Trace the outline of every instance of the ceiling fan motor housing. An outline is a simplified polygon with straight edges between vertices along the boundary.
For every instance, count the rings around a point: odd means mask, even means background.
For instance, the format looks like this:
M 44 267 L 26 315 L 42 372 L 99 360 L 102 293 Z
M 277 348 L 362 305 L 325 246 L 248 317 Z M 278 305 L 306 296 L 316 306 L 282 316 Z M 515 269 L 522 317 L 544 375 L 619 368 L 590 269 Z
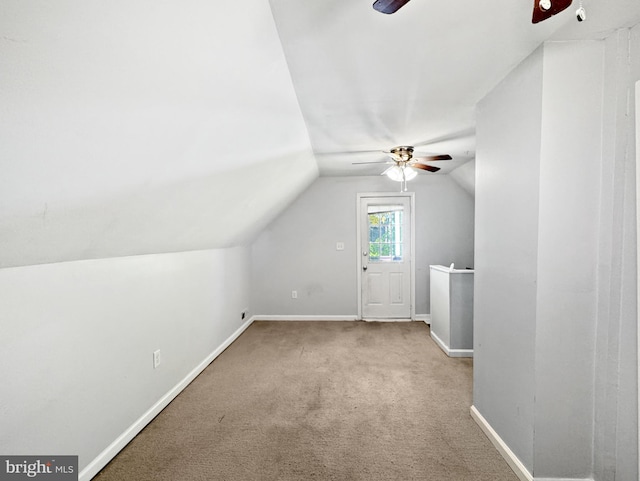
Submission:
M 399 146 L 391 149 L 390 152 L 392 154 L 396 157 L 401 161 L 406 162 L 412 159 L 414 148 L 411 146 Z

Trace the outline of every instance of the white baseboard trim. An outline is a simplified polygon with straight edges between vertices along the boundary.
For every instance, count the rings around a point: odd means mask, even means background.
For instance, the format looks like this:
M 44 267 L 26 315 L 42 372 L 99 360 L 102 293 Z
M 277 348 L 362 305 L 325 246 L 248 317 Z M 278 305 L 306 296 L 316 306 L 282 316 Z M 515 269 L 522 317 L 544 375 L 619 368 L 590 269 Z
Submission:
M 399 319 L 393 318 L 363 318 L 362 321 L 367 322 L 383 322 L 387 323 L 406 322 L 413 322 L 412 319 L 408 318 L 397 318 Z
M 542 478 L 536 477 L 535 476 L 534 481 L 593 481 L 593 478 Z
M 357 321 L 361 319 L 356 315 L 256 315 L 252 318 L 257 321 Z M 362 319 L 363 321 L 380 322 L 409 322 L 413 320 L 410 319 Z M 430 325 L 430 315 L 426 314 L 427 315 L 415 315 L 414 321 L 419 321 L 424 322 Z
M 253 323 L 254 319 L 253 317 L 248 320 L 239 328 L 226 340 L 159 400 L 92 461 L 79 473 L 79 481 L 89 481 L 105 466 L 152 420 L 182 391 L 214 360 Z
M 356 315 L 255 315 L 252 320 L 259 321 L 355 321 L 359 319 Z
M 461 357 L 469 358 L 473 358 L 473 349 L 451 349 L 431 330 L 430 334 L 432 338 L 441 349 L 450 357 L 463 358 Z
M 532 475 L 487 421 L 474 406 L 471 406 L 470 413 L 472 417 L 499 452 L 517 476 L 522 481 L 535 481 Z
M 414 320 L 417 321 L 423 322 L 429 325 L 431 324 L 431 318 L 430 314 L 421 314 L 419 315 L 415 315 Z
M 449 357 L 460 358 L 473 358 L 474 356 L 474 351 L 471 349 L 450 349 L 448 353 Z

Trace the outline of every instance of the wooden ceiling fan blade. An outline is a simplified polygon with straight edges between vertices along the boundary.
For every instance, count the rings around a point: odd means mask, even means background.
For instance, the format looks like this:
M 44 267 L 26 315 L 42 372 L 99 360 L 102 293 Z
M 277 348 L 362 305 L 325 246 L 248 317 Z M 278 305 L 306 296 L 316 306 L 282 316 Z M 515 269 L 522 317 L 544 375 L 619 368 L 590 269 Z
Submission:
M 538 23 L 547 19 L 568 8 L 572 4 L 572 0 L 534 0 L 534 3 L 532 19 L 532 23 Z
M 411 164 L 411 167 L 416 169 L 425 170 L 431 172 L 436 172 L 440 170 L 442 170 L 438 167 L 421 164 Z
M 377 0 L 373 3 L 373 7 L 376 11 L 387 14 L 393 14 L 408 2 L 410 0 Z
M 424 162 L 443 161 L 448 160 L 452 160 L 451 156 L 447 154 L 446 154 L 441 155 L 419 156 L 414 156 L 411 161 Z

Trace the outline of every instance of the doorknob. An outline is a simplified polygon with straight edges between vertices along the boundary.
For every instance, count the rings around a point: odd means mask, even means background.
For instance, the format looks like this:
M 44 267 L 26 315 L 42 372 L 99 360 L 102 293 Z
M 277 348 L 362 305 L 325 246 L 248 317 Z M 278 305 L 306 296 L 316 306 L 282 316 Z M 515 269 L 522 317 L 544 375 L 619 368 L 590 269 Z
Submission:
M 368 267 L 365 265 L 363 267 L 364 272 L 365 271 L 366 271 Z

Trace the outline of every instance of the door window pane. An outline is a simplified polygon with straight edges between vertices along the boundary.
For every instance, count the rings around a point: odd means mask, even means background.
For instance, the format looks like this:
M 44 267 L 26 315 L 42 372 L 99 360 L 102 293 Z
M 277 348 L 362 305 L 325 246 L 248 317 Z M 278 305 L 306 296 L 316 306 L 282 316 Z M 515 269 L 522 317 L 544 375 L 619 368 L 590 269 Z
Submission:
M 403 262 L 403 206 L 399 205 L 387 205 L 385 206 L 368 206 L 368 213 L 369 237 L 369 262 Z

